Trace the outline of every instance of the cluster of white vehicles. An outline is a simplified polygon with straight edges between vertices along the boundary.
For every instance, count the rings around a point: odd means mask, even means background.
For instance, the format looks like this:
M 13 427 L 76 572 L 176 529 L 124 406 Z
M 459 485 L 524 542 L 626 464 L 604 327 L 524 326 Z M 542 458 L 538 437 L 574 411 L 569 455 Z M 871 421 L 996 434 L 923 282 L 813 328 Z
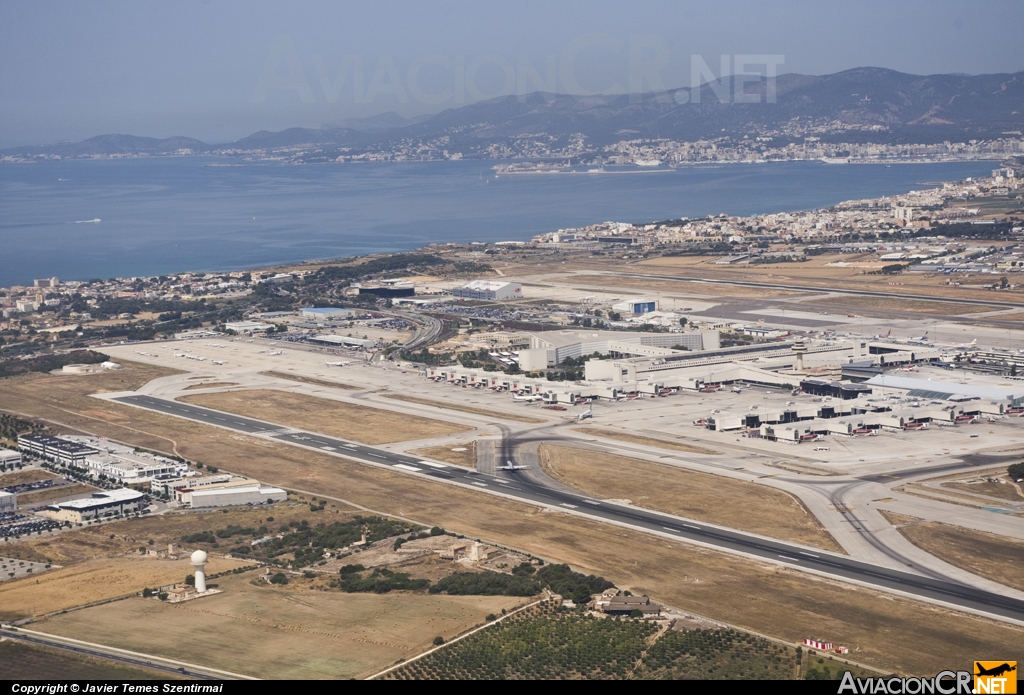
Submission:
M 498 352 L 492 352 L 488 353 L 491 358 L 506 365 L 518 364 L 519 360 L 519 351 L 500 351 Z

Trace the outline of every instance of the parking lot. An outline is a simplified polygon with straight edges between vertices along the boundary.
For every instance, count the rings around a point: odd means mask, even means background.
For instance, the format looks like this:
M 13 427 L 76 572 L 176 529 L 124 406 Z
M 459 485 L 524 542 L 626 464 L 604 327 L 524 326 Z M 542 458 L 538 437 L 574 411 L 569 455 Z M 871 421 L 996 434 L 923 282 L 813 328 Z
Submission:
M 0 513 L 0 537 L 9 538 L 56 529 L 61 527 L 60 523 L 53 520 L 11 512 Z

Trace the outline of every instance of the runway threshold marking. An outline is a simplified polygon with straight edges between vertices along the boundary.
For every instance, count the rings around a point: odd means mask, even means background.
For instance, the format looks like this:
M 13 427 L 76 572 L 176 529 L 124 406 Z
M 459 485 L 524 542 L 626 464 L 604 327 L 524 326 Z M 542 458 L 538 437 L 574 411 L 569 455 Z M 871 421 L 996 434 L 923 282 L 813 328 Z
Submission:
M 397 468 L 403 470 L 414 472 L 421 472 L 423 469 L 412 466 L 404 464 L 394 464 L 393 468 Z
M 329 451 L 336 451 L 336 449 L 335 447 L 327 446 L 321 446 L 321 449 Z
M 448 467 L 447 465 L 428 461 L 419 461 L 420 464 L 430 466 L 436 468 L 443 469 Z
M 578 506 L 567 503 L 561 503 L 560 507 L 561 506 L 573 509 L 578 508 L 576 507 Z
M 799 562 L 799 559 L 779 554 L 778 557 L 787 560 L 794 562 Z

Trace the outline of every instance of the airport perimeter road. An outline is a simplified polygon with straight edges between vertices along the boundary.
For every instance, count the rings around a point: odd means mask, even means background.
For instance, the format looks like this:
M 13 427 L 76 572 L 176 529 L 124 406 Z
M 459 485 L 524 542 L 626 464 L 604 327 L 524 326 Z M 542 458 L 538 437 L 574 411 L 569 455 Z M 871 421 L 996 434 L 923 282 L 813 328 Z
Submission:
M 926 577 L 919 574 L 885 568 L 812 548 L 778 541 L 626 505 L 622 505 L 550 488 L 516 470 L 499 471 L 492 476 L 452 465 L 429 461 L 335 438 L 235 416 L 219 411 L 142 395 L 112 397 L 112 401 L 251 434 L 257 434 L 281 441 L 443 482 L 457 484 L 531 503 L 544 505 L 588 517 L 705 545 L 841 579 L 845 579 L 965 609 L 1024 622 L 1024 601 L 948 581 Z
M 814 293 L 830 293 L 904 299 L 922 300 L 958 304 L 965 304 L 1011 308 L 1024 308 L 1024 304 L 1017 302 L 996 301 L 932 296 L 915 294 L 900 294 L 887 292 L 782 284 L 724 279 L 712 279 L 701 277 L 629 273 L 620 273 L 606 272 L 602 274 L 612 277 L 623 277 L 640 278 L 652 280 L 689 281 L 713 284 L 730 285 L 769 289 L 783 289 Z
M 176 668 L 167 665 L 146 660 L 142 658 L 128 656 L 100 649 L 74 645 L 62 641 L 30 635 L 17 631 L 2 629 L 0 635 L 4 638 L 66 651 L 83 656 L 113 661 L 124 665 L 149 669 L 172 674 L 182 677 L 205 680 L 224 680 L 230 677 L 223 675 L 213 675 L 206 673 L 189 670 L 183 667 Z

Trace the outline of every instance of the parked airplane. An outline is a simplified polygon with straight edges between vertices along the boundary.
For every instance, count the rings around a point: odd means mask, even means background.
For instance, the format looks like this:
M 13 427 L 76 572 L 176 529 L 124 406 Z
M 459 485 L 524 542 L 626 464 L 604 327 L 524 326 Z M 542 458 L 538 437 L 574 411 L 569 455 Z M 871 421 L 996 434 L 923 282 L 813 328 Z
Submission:
M 909 339 L 913 341 L 923 342 L 928 340 L 928 331 L 926 331 L 923 335 L 918 337 L 912 338 Z
M 513 394 L 512 398 L 515 401 L 532 402 L 544 400 L 542 395 L 519 395 Z
M 223 365 L 226 363 L 223 361 L 218 360 L 214 360 L 213 359 L 212 364 L 219 365 Z
M 348 366 L 352 363 L 349 361 L 340 361 L 334 362 L 326 361 L 325 364 L 327 366 Z
M 267 354 L 272 356 L 277 355 L 282 355 L 284 351 L 280 350 L 277 350 L 279 351 L 272 351 L 267 353 Z
M 968 348 L 972 348 L 977 346 L 977 339 L 973 339 L 970 343 L 957 346 L 962 349 Z
M 511 461 L 507 461 L 506 465 L 497 467 L 496 470 L 510 470 L 508 471 L 517 470 L 522 470 L 527 468 L 527 466 L 516 465 Z
M 593 414 L 592 407 L 591 405 L 586 411 L 579 413 L 578 417 L 578 421 L 583 421 L 581 420 L 592 418 Z

